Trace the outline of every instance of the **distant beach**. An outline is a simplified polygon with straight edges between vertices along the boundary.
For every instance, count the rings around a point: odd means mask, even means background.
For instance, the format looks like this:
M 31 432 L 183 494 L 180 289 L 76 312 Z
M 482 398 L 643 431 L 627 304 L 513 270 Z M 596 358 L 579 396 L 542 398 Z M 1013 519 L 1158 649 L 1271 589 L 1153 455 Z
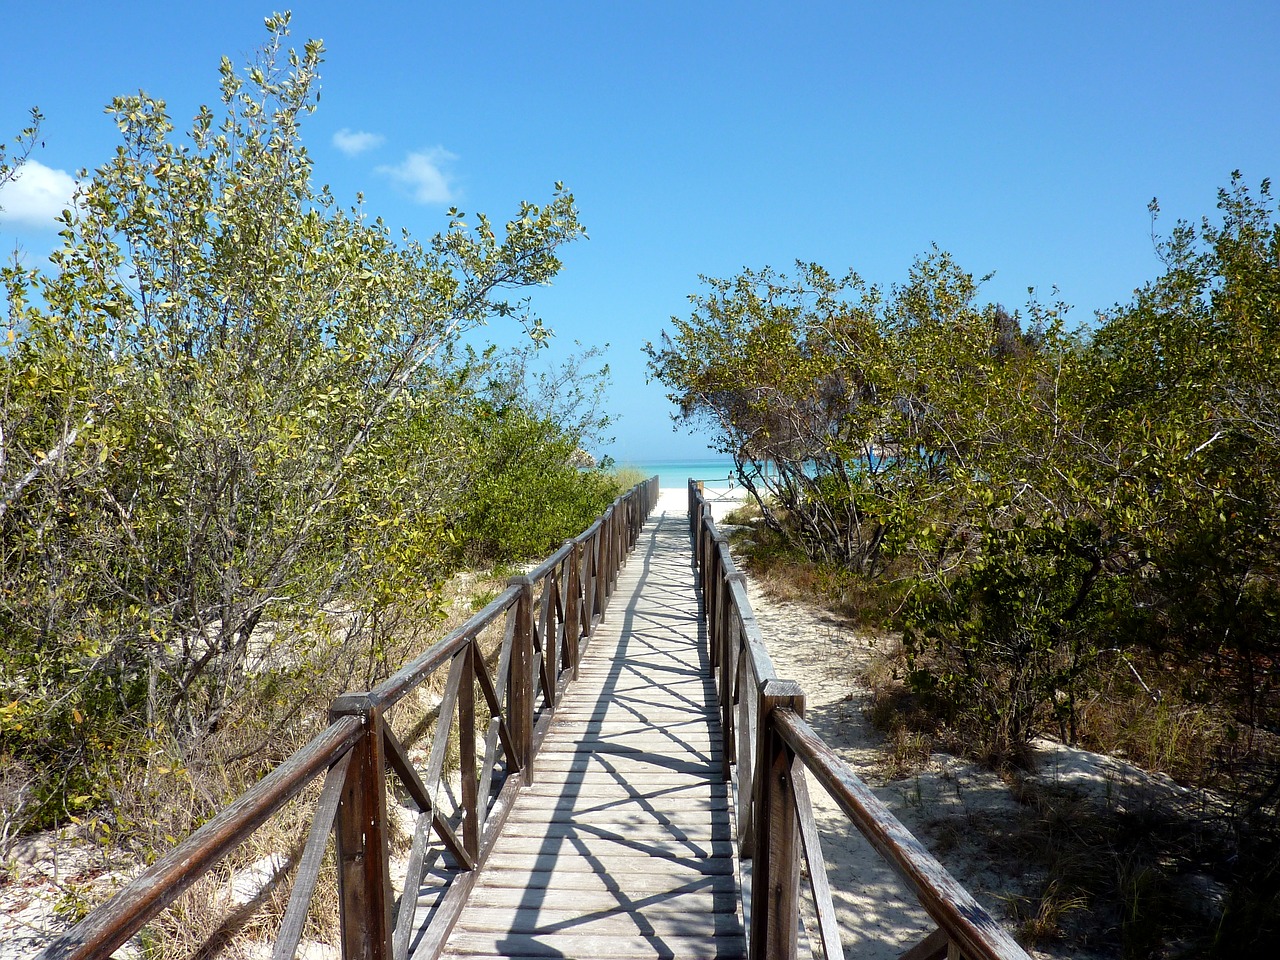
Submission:
M 727 490 L 731 486 L 730 477 L 734 476 L 733 461 L 730 457 L 683 460 L 647 460 L 619 461 L 619 466 L 635 468 L 642 471 L 646 477 L 658 475 L 660 488 L 676 488 L 684 490 L 690 478 L 703 481 L 705 490 Z M 732 486 L 737 487 L 736 475 Z

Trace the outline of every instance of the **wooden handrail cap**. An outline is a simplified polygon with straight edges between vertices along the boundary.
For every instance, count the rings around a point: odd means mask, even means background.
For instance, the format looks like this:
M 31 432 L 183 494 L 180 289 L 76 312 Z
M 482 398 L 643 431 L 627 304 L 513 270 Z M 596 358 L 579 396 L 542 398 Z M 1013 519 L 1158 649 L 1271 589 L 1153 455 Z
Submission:
M 803 688 L 797 681 L 774 679 L 768 679 L 760 686 L 760 692 L 763 697 L 774 698 L 804 698 Z
M 331 703 L 329 711 L 330 718 L 349 715 L 366 715 L 373 711 L 378 704 L 376 699 L 369 692 L 348 692 L 334 699 Z

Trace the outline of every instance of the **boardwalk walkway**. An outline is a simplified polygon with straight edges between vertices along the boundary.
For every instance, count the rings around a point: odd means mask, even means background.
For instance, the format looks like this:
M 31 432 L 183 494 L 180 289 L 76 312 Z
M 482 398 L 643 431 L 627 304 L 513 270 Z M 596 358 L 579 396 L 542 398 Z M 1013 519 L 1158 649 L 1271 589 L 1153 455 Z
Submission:
M 698 486 L 688 490 L 694 524 L 686 524 L 683 498 L 659 497 L 655 477 L 619 497 L 594 524 L 505 589 L 474 616 L 371 690 L 335 699 L 329 726 L 44 950 L 41 960 L 100 960 L 124 944 L 311 784 L 319 794 L 272 954 L 278 960 L 297 956 L 331 838 L 335 840 L 343 955 L 354 960 L 461 958 L 745 958 L 743 908 L 750 912 L 752 955 L 766 960 L 798 957 L 802 852 L 814 906 L 810 939 L 829 960 L 844 957 L 807 782 L 811 776 L 913 891 L 937 928 L 901 955 L 902 960 L 1029 960 L 1028 955 L 905 828 L 805 720 L 801 685 L 778 680 L 738 573 Z M 417 703 L 407 695 L 436 674 L 445 678 L 426 766 L 419 764 L 396 736 L 388 710 Z M 418 892 L 394 906 L 388 804 L 407 798 L 419 811 L 402 887 Z M 720 722 L 733 736 L 738 802 L 730 803 Z M 459 796 L 442 787 L 446 751 L 457 743 Z M 751 896 L 739 897 L 738 843 L 752 855 Z M 701 618 L 687 541 L 694 531 L 706 614 Z M 719 715 L 709 656 L 717 663 L 723 712 Z M 600 620 L 608 584 L 614 584 L 605 621 Z M 580 639 L 593 627 L 584 659 Z M 497 768 L 502 786 L 489 788 Z
M 728 791 L 721 775 L 721 733 L 714 709 L 714 686 L 700 629 L 684 512 L 659 508 L 643 529 L 640 540 L 622 572 L 605 621 L 596 630 L 576 681 L 569 689 L 537 757 L 532 785 L 522 792 L 447 944 L 446 957 L 746 957 Z

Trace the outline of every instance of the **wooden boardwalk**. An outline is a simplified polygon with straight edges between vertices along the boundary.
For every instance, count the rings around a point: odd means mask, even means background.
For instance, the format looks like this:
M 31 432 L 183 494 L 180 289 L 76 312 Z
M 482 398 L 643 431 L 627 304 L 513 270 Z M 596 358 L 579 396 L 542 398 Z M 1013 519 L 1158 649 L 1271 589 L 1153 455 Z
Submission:
M 715 692 L 700 626 L 684 514 L 655 512 L 621 574 L 605 620 L 596 628 L 577 680 L 569 687 L 537 757 L 531 785 L 522 791 L 446 946 L 445 957 L 697 957 L 746 957 L 728 788 L 721 775 L 721 733 L 714 708 Z
M 40 960 L 100 960 L 124 944 L 311 784 L 320 790 L 273 951 L 277 960 L 296 956 L 331 839 L 335 839 L 343 955 L 368 960 L 501 957 L 662 958 L 746 957 L 743 908 L 750 914 L 753 957 L 790 960 L 812 945 L 830 960 L 845 955 L 806 782 L 812 777 L 910 888 L 938 927 L 900 956 L 905 960 L 1030 960 L 1013 939 L 935 859 L 805 721 L 801 685 L 778 680 L 738 573 L 698 485 L 688 489 L 691 512 L 662 510 L 655 476 L 618 498 L 596 522 L 371 691 L 348 693 L 333 702 L 329 726 L 139 875 L 110 900 L 46 946 Z M 387 714 L 435 673 L 448 676 L 436 714 L 430 758 L 421 770 L 394 734 Z M 394 778 L 418 813 L 403 884 L 410 893 L 394 908 L 388 807 Z M 801 852 L 807 864 L 815 927 L 805 945 L 800 920 Z M 442 788 L 441 770 L 456 729 L 460 796 Z M 720 723 L 733 739 L 734 778 L 743 792 L 730 804 Z M 700 618 L 687 537 L 694 534 L 707 616 Z M 752 857 L 751 897 L 739 896 L 738 844 Z M 500 741 L 504 763 L 521 772 L 489 791 Z M 483 638 L 502 630 L 495 681 Z M 534 700 L 558 696 L 557 710 L 535 713 Z M 709 659 L 716 663 L 723 713 L 718 713 Z M 582 660 L 579 627 L 595 626 Z M 481 765 L 477 718 L 488 722 Z M 605 621 L 598 620 L 609 583 L 615 583 Z M 735 806 L 745 834 L 736 838 Z

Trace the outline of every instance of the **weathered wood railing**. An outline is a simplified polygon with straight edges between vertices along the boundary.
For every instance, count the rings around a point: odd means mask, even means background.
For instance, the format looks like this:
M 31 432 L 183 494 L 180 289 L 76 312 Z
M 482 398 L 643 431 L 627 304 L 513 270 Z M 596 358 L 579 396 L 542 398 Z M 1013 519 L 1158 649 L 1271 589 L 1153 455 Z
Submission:
M 45 950 L 45 960 L 107 958 L 305 788 L 322 777 L 323 783 L 274 948 L 274 960 L 295 956 L 331 832 L 335 836 L 343 955 L 346 960 L 395 960 L 436 955 L 447 937 L 520 787 L 533 779 L 538 748 L 564 686 L 576 673 L 587 638 L 601 618 L 623 562 L 658 499 L 656 476 L 618 498 L 593 525 L 527 574 L 513 578 L 506 589 L 474 617 L 371 691 L 344 695 L 332 704 L 328 728 Z M 397 707 L 417 704 L 408 694 L 446 666 L 448 678 L 437 711 L 430 751 L 421 769 L 393 730 L 393 718 L 410 730 L 420 718 L 394 717 Z M 388 822 L 388 775 L 392 773 L 419 811 L 398 913 L 394 917 Z M 422 880 L 434 863 L 442 879 L 427 925 L 411 945 Z M 450 739 L 457 744 L 460 797 L 441 787 Z M 494 672 L 480 640 L 489 627 L 501 631 Z
M 816 914 L 811 947 L 829 959 L 844 956 L 809 793 L 806 771 L 826 790 L 883 859 L 901 876 L 938 928 L 902 955 L 902 960 L 1029 960 L 1028 955 L 939 863 L 804 720 L 805 696 L 799 684 L 778 679 L 747 597 L 743 574 L 737 570 L 723 535 L 718 532 L 699 483 L 689 481 L 689 519 L 704 604 L 711 663 L 716 672 L 720 717 L 724 735 L 723 772 L 727 781 L 737 772 L 737 818 L 740 856 L 752 860 L 750 900 L 749 952 L 752 957 L 786 960 L 797 956 L 800 901 L 800 855 L 805 858 Z

